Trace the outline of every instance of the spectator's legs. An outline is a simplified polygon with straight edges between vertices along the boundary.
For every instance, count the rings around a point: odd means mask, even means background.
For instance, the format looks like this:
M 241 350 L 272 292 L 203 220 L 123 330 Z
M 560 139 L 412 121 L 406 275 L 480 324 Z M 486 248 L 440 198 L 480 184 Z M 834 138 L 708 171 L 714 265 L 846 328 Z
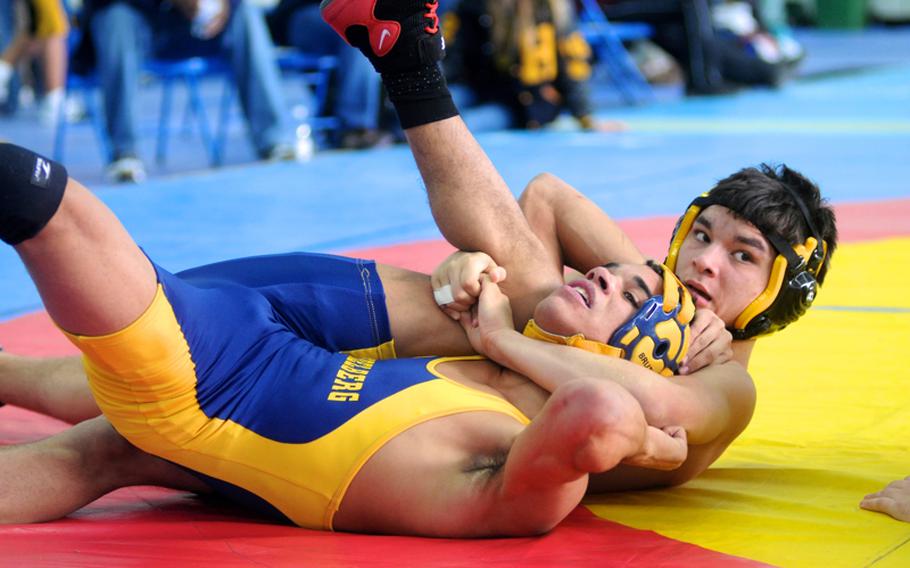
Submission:
M 688 49 L 688 61 L 690 89 L 697 92 L 710 92 L 720 87 L 723 83 L 711 15 L 711 10 L 708 0 L 682 0 L 681 4 Z
M 344 44 L 339 51 L 340 66 L 347 71 L 339 77 L 336 111 L 343 123 L 350 129 L 376 129 L 378 125 L 381 84 L 368 61 L 358 51 Z
M 15 35 L 13 8 L 11 0 L 0 0 L 0 54 L 4 51 Z M 8 99 L 10 99 L 11 89 L 14 77 L 12 66 L 0 56 L 0 111 L 10 112 L 14 109 L 14 105 L 8 104 Z
M 722 89 L 724 84 L 711 16 L 711 0 L 625 0 L 605 7 L 605 12 L 608 18 L 622 21 L 639 20 L 657 25 L 657 34 L 656 41 L 673 55 L 686 70 L 686 86 L 691 93 L 711 93 Z
M 328 26 L 322 21 L 317 3 L 301 8 L 294 12 L 288 24 L 288 40 L 289 44 L 306 52 L 339 56 L 339 63 L 334 104 L 334 113 L 340 120 L 342 130 L 377 130 L 380 102 L 381 81 L 368 61 L 354 48 L 348 45 Z
M 44 123 L 50 125 L 55 125 L 64 107 L 68 57 L 67 37 L 65 34 L 52 36 L 40 41 L 40 48 L 43 54 L 42 61 L 44 67 L 43 72 L 45 93 L 41 105 L 41 118 Z
M 287 106 L 282 89 L 279 71 L 275 60 L 273 46 L 262 13 L 257 7 L 246 2 L 240 2 L 223 36 L 238 87 L 240 102 L 248 122 L 253 144 L 261 158 L 267 158 L 278 147 L 288 142 Z
M 150 27 L 142 13 L 125 2 L 116 2 L 96 12 L 89 23 L 97 56 L 97 70 L 103 93 L 106 125 L 111 141 L 114 160 L 136 155 L 138 124 L 136 104 L 141 63 L 150 45 Z

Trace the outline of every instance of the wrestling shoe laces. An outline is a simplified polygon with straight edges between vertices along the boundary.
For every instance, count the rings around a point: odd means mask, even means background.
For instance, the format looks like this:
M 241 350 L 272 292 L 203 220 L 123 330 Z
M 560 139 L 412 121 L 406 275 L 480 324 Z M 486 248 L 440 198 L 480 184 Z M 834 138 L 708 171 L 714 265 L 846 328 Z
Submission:
M 439 31 L 438 0 L 322 0 L 320 8 L 323 19 L 349 44 L 360 49 L 379 73 L 396 73 L 434 64 L 444 58 L 444 41 Z

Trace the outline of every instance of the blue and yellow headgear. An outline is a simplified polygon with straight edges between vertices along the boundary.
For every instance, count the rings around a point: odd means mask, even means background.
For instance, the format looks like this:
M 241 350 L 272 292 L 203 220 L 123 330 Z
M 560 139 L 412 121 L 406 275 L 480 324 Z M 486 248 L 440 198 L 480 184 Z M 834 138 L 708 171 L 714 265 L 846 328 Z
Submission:
M 647 299 L 637 313 L 615 331 L 607 343 L 585 338 L 583 334 L 564 336 L 551 333 L 540 328 L 533 319 L 529 321 L 523 332 L 525 336 L 544 341 L 571 346 L 595 353 L 622 358 L 636 363 L 667 377 L 674 375 L 688 351 L 691 336 L 689 326 L 695 312 L 694 304 L 688 290 L 668 268 L 656 262 L 648 263 L 663 275 L 663 293 Z
M 767 287 L 744 310 L 728 328 L 734 339 L 741 340 L 772 333 L 784 328 L 804 314 L 814 301 L 818 287 L 816 277 L 825 260 L 827 245 L 815 228 L 807 208 L 802 199 L 792 189 L 782 186 L 789 192 L 805 219 L 811 234 L 804 243 L 791 244 L 774 232 L 758 227 L 778 253 L 774 261 Z M 700 212 L 711 205 L 721 205 L 738 214 L 735 209 L 711 196 L 711 192 L 705 192 L 691 203 L 677 224 L 673 234 L 665 263 L 670 270 L 675 270 L 680 248 Z

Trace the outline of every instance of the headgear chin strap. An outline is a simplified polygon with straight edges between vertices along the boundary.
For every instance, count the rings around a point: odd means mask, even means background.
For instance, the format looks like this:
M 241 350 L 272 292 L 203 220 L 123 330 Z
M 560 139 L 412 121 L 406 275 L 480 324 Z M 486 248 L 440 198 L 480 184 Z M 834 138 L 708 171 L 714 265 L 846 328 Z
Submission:
M 816 278 L 827 254 L 827 246 L 816 229 L 806 206 L 801 198 L 789 187 L 783 186 L 790 194 L 800 210 L 812 234 L 802 243 L 791 244 L 775 233 L 758 227 L 778 253 L 772 264 L 771 272 L 767 286 L 743 311 L 735 320 L 730 331 L 734 339 L 741 340 L 769 334 L 782 329 L 802 316 L 811 305 L 816 297 L 818 286 Z M 675 271 L 680 249 L 699 213 L 711 205 L 721 205 L 738 214 L 736 210 L 712 197 L 709 191 L 694 199 L 677 223 L 670 245 L 666 262 L 668 268 Z
M 677 372 L 681 361 L 687 353 L 690 340 L 689 323 L 694 316 L 695 308 L 688 291 L 669 270 L 657 263 L 649 263 L 664 276 L 663 294 L 654 296 L 645 301 L 639 311 L 613 333 L 608 343 L 585 338 L 583 334 L 564 336 L 548 332 L 539 327 L 533 319 L 529 321 L 524 330 L 524 335 L 535 339 L 574 347 L 598 354 L 622 358 L 635 362 L 664 376 L 670 377 Z

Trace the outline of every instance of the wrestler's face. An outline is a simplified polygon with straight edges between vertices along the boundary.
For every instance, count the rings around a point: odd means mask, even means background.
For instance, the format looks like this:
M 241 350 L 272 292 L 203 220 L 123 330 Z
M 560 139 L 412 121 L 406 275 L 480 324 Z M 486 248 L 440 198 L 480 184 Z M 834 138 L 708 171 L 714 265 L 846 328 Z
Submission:
M 608 264 L 591 270 L 581 279 L 570 282 L 557 289 L 537 305 L 534 314 L 535 321 L 544 331 L 567 336 L 582 333 L 586 338 L 606 343 L 615 331 L 635 314 L 646 300 L 662 290 L 662 277 L 647 265 L 627 264 Z
M 773 261 L 777 254 L 768 241 L 754 225 L 733 215 L 731 211 L 723 206 L 713 205 L 702 211 L 696 219 L 679 250 L 675 272 L 679 278 L 689 288 L 697 309 L 706 308 L 712 310 L 728 327 L 742 312 L 767 286 Z

